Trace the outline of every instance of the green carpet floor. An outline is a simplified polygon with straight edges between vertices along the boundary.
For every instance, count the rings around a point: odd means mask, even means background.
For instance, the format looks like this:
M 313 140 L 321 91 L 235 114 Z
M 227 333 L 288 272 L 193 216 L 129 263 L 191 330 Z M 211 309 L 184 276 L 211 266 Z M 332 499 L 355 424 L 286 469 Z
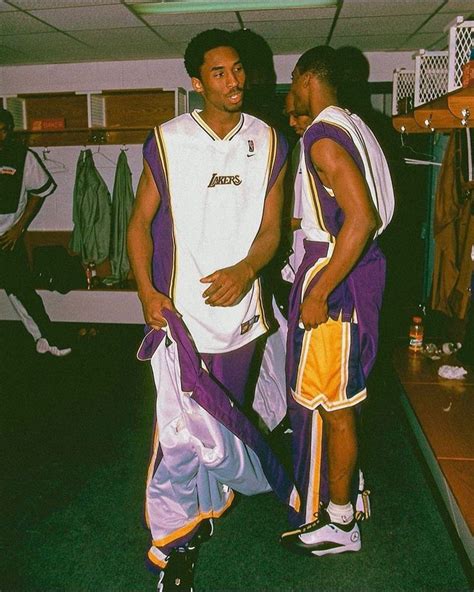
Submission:
M 153 419 L 154 395 L 149 365 L 137 362 L 134 355 L 141 336 L 141 327 L 99 325 L 96 338 L 79 338 L 76 324 L 61 327 L 75 349 L 71 356 L 61 359 L 37 355 L 19 323 L 4 322 L 0 324 L 1 464 L 2 491 L 0 496 L 2 541 L 0 551 L 0 592 L 19 591 L 115 592 L 155 591 L 157 578 L 144 567 L 149 535 L 142 525 L 144 488 Z M 285 510 L 271 494 L 239 499 L 232 510 L 217 522 L 216 535 L 202 549 L 196 571 L 196 592 L 255 591 L 262 592 L 337 591 L 465 591 L 471 588 L 445 514 L 415 446 L 400 407 L 395 382 L 382 355 L 375 375 L 364 421 L 365 443 L 363 453 L 372 496 L 373 518 L 363 525 L 363 547 L 360 553 L 316 559 L 290 555 L 278 545 L 278 535 L 286 526 Z

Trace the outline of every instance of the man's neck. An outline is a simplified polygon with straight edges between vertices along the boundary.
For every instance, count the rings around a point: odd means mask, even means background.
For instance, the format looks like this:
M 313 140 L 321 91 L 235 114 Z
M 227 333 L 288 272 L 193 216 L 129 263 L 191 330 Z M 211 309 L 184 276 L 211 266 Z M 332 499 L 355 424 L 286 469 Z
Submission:
M 241 117 L 241 112 L 231 112 L 233 113 L 210 110 L 205 108 L 200 113 L 201 117 L 205 122 L 214 132 L 219 138 L 223 139 L 238 123 Z

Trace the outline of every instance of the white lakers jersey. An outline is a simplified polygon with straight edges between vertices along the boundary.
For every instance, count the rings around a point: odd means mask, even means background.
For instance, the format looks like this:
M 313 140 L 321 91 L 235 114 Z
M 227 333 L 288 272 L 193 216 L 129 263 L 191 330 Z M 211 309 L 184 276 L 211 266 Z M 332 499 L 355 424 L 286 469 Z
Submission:
M 155 129 L 156 153 L 160 165 L 158 170 L 149 162 L 166 209 L 169 204 L 169 215 L 173 238 L 172 269 L 169 275 L 168 293 L 187 326 L 200 352 L 215 353 L 230 351 L 242 346 L 266 332 L 268 328 L 261 300 L 260 280 L 256 280 L 251 289 L 238 304 L 231 307 L 210 307 L 202 296 L 209 284 L 200 283 L 200 279 L 220 269 L 234 265 L 246 257 L 260 227 L 266 196 L 285 160 L 286 150 L 274 130 L 263 122 L 244 113 L 236 126 L 222 140 L 204 122 L 198 111 L 180 116 Z M 166 244 L 161 244 L 158 232 L 153 235 L 155 246 L 155 257 L 162 257 Z

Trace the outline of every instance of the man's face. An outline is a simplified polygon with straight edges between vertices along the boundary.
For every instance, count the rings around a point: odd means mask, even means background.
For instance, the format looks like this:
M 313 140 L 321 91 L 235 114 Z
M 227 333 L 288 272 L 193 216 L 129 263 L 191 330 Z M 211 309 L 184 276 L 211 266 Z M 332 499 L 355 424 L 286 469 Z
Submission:
M 311 123 L 311 117 L 304 115 L 298 115 L 295 110 L 294 99 L 293 93 L 290 91 L 287 95 L 285 103 L 286 107 L 286 112 L 289 118 L 289 125 L 293 128 L 297 135 L 302 136 L 305 130 Z
M 0 148 L 2 148 L 5 143 L 8 136 L 8 128 L 6 124 L 0 122 Z
M 243 96 L 243 90 L 245 82 L 245 73 L 238 54 L 233 48 L 224 46 L 212 49 L 205 53 L 204 62 L 200 69 L 200 79 L 192 78 L 193 89 L 203 96 L 206 108 L 229 113 L 239 112 L 242 106 Z
M 306 75 L 300 73 L 297 67 L 295 67 L 292 73 L 292 78 L 291 93 L 293 97 L 294 105 L 293 111 L 299 116 L 303 115 L 305 116 L 309 116 L 309 98 L 308 87 L 306 83 Z

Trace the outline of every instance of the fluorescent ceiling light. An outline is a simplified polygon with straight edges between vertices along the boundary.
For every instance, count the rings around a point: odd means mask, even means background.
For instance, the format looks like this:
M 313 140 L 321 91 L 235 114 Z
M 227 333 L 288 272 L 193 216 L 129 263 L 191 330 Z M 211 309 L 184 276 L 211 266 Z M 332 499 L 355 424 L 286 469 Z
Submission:
M 270 10 L 285 9 L 329 7 L 337 5 L 337 0 L 220 0 L 216 1 L 192 0 L 165 0 L 160 2 L 139 3 L 130 6 L 138 15 L 157 14 L 190 13 L 209 12 L 217 12 L 236 11 L 240 12 L 250 10 Z

